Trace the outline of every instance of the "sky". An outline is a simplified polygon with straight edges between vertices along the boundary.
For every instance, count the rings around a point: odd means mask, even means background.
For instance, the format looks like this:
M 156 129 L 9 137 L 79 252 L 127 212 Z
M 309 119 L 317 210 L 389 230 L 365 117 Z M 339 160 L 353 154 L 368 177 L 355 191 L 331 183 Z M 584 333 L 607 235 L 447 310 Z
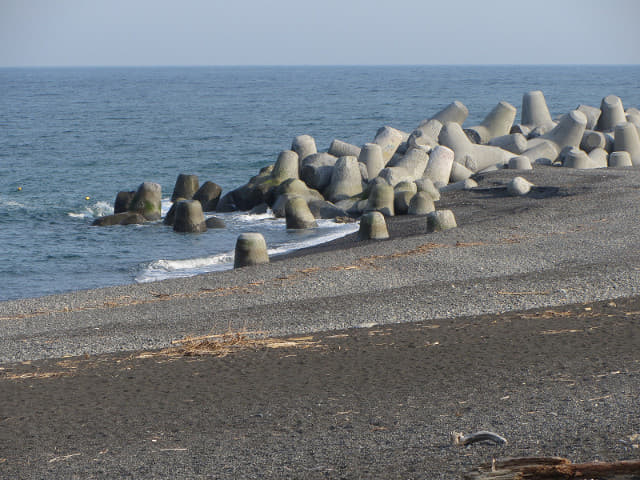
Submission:
M 522 2 L 515 0 L 314 0 L 0 0 L 0 66 L 93 66 L 236 65 L 407 65 L 462 64 L 640 64 L 640 0 L 534 0 Z

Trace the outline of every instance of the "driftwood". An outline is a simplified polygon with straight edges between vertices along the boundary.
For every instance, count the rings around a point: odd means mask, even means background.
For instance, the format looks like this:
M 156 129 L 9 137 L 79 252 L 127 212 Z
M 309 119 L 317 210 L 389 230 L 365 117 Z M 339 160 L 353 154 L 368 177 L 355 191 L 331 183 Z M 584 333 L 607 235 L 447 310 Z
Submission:
M 564 458 L 558 457 L 526 457 L 494 461 L 489 464 L 484 464 L 469 472 L 465 476 L 466 480 L 567 480 L 571 479 L 580 480 L 598 479 L 603 480 L 627 480 L 640 479 L 640 460 L 609 462 L 595 462 L 575 464 Z

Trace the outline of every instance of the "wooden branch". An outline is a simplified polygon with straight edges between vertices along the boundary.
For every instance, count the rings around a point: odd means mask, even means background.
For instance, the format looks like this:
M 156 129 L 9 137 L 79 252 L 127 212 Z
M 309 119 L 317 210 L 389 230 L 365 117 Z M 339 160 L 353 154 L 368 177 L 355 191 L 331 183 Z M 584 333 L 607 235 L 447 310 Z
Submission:
M 594 462 L 575 464 L 564 458 L 558 457 L 535 457 L 531 458 L 518 458 L 495 461 L 490 464 L 484 464 L 469 472 L 464 477 L 468 480 L 577 480 L 600 479 L 605 480 L 617 480 L 630 479 L 640 476 L 640 460 L 608 462 Z

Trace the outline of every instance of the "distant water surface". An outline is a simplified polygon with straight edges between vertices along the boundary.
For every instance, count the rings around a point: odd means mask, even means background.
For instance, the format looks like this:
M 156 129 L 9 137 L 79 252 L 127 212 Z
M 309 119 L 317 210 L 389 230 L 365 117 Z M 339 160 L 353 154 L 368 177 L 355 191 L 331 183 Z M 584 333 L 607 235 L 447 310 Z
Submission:
M 290 148 L 292 138 L 300 134 L 314 135 L 319 149 L 324 151 L 335 137 L 359 145 L 371 140 L 380 126 L 389 125 L 407 131 L 454 100 L 460 100 L 471 110 L 466 125 L 478 123 L 502 99 L 520 108 L 523 92 L 542 89 L 554 117 L 583 104 L 598 106 L 606 94 L 620 95 L 626 107 L 640 107 L 640 66 L 407 66 L 399 67 L 204 67 L 182 68 L 54 68 L 0 69 L 0 279 L 0 300 L 39 296 L 73 290 L 191 275 L 228 267 L 237 235 L 243 231 L 262 231 L 274 252 L 282 252 L 343 235 L 357 228 L 323 222 L 318 229 L 303 233 L 287 232 L 282 221 L 263 215 L 231 214 L 224 216 L 229 228 L 196 235 L 181 235 L 160 224 L 105 228 L 90 227 L 94 217 L 110 213 L 117 190 L 134 190 L 143 180 L 162 184 L 165 210 L 178 173 L 198 174 L 200 181 L 213 180 L 227 191 L 244 183 L 262 167 L 276 161 L 279 151 Z

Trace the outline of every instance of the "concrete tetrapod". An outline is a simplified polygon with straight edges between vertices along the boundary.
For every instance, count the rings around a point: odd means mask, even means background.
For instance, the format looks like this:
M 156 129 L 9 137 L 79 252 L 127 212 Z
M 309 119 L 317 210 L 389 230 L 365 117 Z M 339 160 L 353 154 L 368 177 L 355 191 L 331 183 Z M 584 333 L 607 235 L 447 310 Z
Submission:
M 380 172 L 385 166 L 386 162 L 383 158 L 382 149 L 379 144 L 373 143 L 364 144 L 358 157 L 358 161 L 366 166 L 368 179 L 373 179 L 378 176 Z
M 488 145 L 498 147 L 518 155 L 525 151 L 527 148 L 527 139 L 523 134 L 519 133 L 514 133 L 506 135 L 498 136 L 491 139 L 488 143 Z
M 623 105 L 621 99 L 614 95 L 608 95 L 602 99 L 600 108 L 601 114 L 595 129 L 604 132 L 613 131 L 618 124 L 626 122 L 626 117 Z
M 433 116 L 430 120 L 437 120 L 444 125 L 449 122 L 453 122 L 462 125 L 466 119 L 469 113 L 467 107 L 461 102 L 456 100 L 450 104 Z
M 633 124 L 625 121 L 625 122 L 619 124 L 615 127 L 614 142 L 614 151 L 625 151 L 629 153 L 633 166 L 640 166 L 640 138 L 637 130 Z
M 601 111 L 599 108 L 591 106 L 580 104 L 576 109 L 584 113 L 587 118 L 587 124 L 586 126 L 587 130 L 594 130 L 596 127 L 599 119 L 601 115 Z
M 516 117 L 517 109 L 510 104 L 504 101 L 500 101 L 488 115 L 484 119 L 480 125 L 474 126 L 464 130 L 467 135 L 474 138 L 474 143 L 485 144 L 495 137 L 501 136 L 509 134 L 511 128 Z
M 477 145 L 472 143 L 466 135 L 459 124 L 451 122 L 445 124 L 440 133 L 439 141 L 441 145 L 445 146 L 453 150 L 455 154 L 454 161 L 461 164 L 473 172 L 479 171 L 493 165 L 504 165 L 512 155 L 511 153 L 501 149 L 501 148 L 484 145 Z
M 422 178 L 429 178 L 434 184 L 437 187 L 443 186 L 449 183 L 452 165 L 454 161 L 455 154 L 449 147 L 437 145 L 429 155 L 427 165 Z
M 176 181 L 171 199 L 172 202 L 175 202 L 177 198 L 191 199 L 196 192 L 199 188 L 199 180 L 197 175 L 185 174 L 179 174 L 179 175 Z
M 523 155 L 518 155 L 520 156 L 513 157 L 509 160 L 508 165 L 508 169 L 525 170 L 532 170 L 532 166 L 530 161 L 528 157 Z
M 355 145 L 336 139 L 334 139 L 331 144 L 328 150 L 328 153 L 336 157 L 351 156 L 355 156 L 356 158 L 359 156 L 361 149 Z
M 221 187 L 215 183 L 210 181 L 206 181 L 193 196 L 193 200 L 197 200 L 201 203 L 203 211 L 215 211 L 222 191 Z
M 330 183 L 333 170 L 338 158 L 328 153 L 320 152 L 321 153 L 312 154 L 306 157 L 302 162 L 302 168 L 300 172 L 300 179 L 304 181 L 310 188 L 320 191 L 324 190 Z
M 549 130 L 553 128 L 554 124 L 549 111 L 544 95 L 542 91 L 537 90 L 528 92 L 523 95 L 521 117 L 521 124 L 531 130 L 537 127 L 543 127 L 543 129 Z M 520 132 L 526 134 L 528 133 Z
M 405 181 L 397 183 L 394 189 L 394 209 L 396 215 L 400 215 L 407 214 L 411 200 L 417 192 L 417 184 L 413 182 Z
M 422 122 L 409 136 L 407 140 L 408 148 L 424 146 L 431 148 L 437 145 L 438 138 L 443 125 L 439 120 L 434 119 L 430 119 Z
M 422 177 L 427 166 L 429 156 L 426 151 L 420 148 L 411 148 L 393 167 L 386 167 L 379 173 L 379 177 L 383 178 L 394 187 L 399 183 L 403 181 L 414 181 Z
M 540 158 L 548 158 L 555 161 L 561 150 L 567 147 L 578 147 L 584 135 L 587 120 L 585 115 L 578 110 L 574 110 L 562 117 L 559 123 L 549 132 L 537 138 L 528 140 L 528 149 L 523 154 L 535 162 Z M 552 151 L 555 150 L 555 156 Z
M 285 205 L 285 209 L 286 225 L 287 229 L 304 229 L 317 227 L 317 223 L 304 198 L 298 196 L 294 196 L 289 198 Z
M 427 232 L 430 233 L 442 231 L 458 227 L 457 226 L 454 215 L 451 210 L 440 210 L 428 213 L 426 219 L 427 221 Z
M 299 178 L 299 156 L 294 150 L 285 150 L 280 153 L 274 167 L 271 175 L 278 183 L 290 178 Z
M 432 197 L 426 192 L 420 191 L 415 194 L 412 198 L 407 213 L 410 215 L 425 215 L 434 211 L 435 211 L 435 205 Z
M 341 200 L 346 199 L 359 194 L 363 192 L 362 179 L 356 156 L 343 156 L 337 160 L 332 172 L 330 184 L 324 192 L 325 198 L 334 203 Z
M 608 164 L 609 167 L 629 167 L 633 166 L 631 159 L 631 157 L 628 152 L 624 151 L 617 151 L 613 152 L 609 155 Z
M 427 193 L 431 196 L 434 201 L 440 200 L 440 191 L 429 178 L 423 178 L 416 180 L 415 183 L 418 192 L 422 191 Z
M 177 232 L 188 233 L 196 233 L 203 232 L 207 230 L 206 222 L 200 202 L 196 200 L 183 200 L 176 203 L 175 215 L 174 219 L 173 230 Z
M 297 153 L 300 163 L 299 167 L 301 167 L 302 161 L 310 155 L 317 153 L 317 148 L 315 140 L 312 136 L 306 134 L 295 137 L 292 142 L 291 150 Z
M 374 212 L 368 212 L 361 216 L 360 221 L 358 238 L 361 240 L 380 240 L 389 238 L 388 232 L 384 215 L 381 213 L 376 211 Z
M 396 152 L 401 143 L 405 141 L 409 135 L 394 128 L 387 126 L 383 126 L 378 130 L 372 143 L 379 145 L 382 151 L 383 160 L 385 164 L 389 161 Z
M 394 206 L 394 188 L 385 182 L 375 182 L 370 190 L 366 208 L 365 207 L 365 212 L 372 211 L 377 211 L 381 213 L 385 216 L 394 216 L 395 211 Z
M 234 262 L 234 268 L 238 268 L 265 263 L 269 263 L 269 256 L 268 256 L 266 243 L 264 238 L 260 233 L 248 232 L 239 235 L 236 242 Z
M 143 215 L 148 220 L 150 221 L 161 220 L 161 204 L 162 192 L 160 184 L 149 182 L 145 182 L 140 185 L 133 198 L 129 207 L 130 211 Z

